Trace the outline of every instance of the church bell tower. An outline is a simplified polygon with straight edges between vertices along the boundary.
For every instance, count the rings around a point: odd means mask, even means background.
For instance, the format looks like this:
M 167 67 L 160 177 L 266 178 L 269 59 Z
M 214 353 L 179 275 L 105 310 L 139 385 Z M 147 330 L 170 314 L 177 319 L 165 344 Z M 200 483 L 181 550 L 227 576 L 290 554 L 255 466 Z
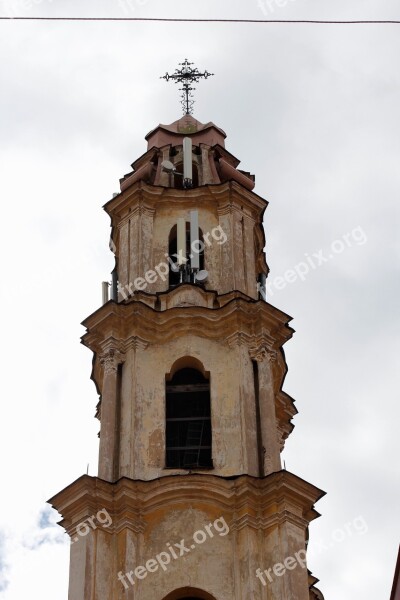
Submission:
M 313 506 L 324 492 L 282 468 L 280 454 L 293 427 L 291 420 L 296 413 L 292 399 L 281 389 L 287 369 L 282 347 L 291 337 L 290 318 L 265 300 L 264 288 L 268 270 L 264 254 L 263 215 L 268 203 L 254 192 L 255 177 L 239 168 L 239 160 L 225 148 L 225 132 L 211 122 L 203 125 L 190 114 L 191 105 L 187 102 L 185 116 L 170 125 L 160 125 L 146 136 L 147 151 L 132 164 L 132 171 L 120 180 L 120 192 L 103 207 L 112 221 L 111 247 L 116 259 L 109 292 L 105 286 L 103 305 L 84 321 L 83 344 L 94 353 L 92 377 L 100 397 L 97 409 L 100 428 L 98 477 L 84 475 L 49 501 L 63 516 L 62 525 L 71 537 L 69 600 L 322 600 L 307 565 L 306 552 L 309 523 L 318 515 Z M 180 72 L 188 79 L 193 70 L 187 61 Z

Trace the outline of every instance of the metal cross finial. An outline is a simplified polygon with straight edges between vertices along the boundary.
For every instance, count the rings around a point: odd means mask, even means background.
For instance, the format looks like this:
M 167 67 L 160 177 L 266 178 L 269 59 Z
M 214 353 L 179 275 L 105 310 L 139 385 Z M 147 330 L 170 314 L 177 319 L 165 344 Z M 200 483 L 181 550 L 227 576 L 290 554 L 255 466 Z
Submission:
M 187 58 L 183 63 L 179 63 L 180 69 L 176 69 L 174 74 L 171 75 L 167 73 L 161 78 L 167 81 L 172 80 L 176 83 L 180 83 L 183 87 L 179 89 L 182 93 L 182 106 L 186 115 L 192 114 L 194 102 L 192 92 L 196 89 L 191 85 L 194 83 L 198 83 L 202 78 L 206 79 L 214 74 L 205 70 L 202 74 L 197 68 L 192 68 L 193 63 L 189 62 Z

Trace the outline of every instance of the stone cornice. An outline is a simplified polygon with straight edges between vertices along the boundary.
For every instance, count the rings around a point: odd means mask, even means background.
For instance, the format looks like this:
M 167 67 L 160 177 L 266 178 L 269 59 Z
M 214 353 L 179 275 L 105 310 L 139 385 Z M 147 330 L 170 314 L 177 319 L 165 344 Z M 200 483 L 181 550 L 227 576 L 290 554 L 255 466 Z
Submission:
M 164 203 L 169 207 L 198 206 L 199 202 L 216 206 L 217 210 L 222 214 L 229 212 L 235 207 L 239 208 L 244 207 L 249 215 L 256 219 L 263 213 L 268 204 L 266 200 L 233 181 L 215 185 L 208 185 L 186 190 L 149 185 L 140 180 L 104 205 L 104 209 L 112 219 L 114 227 L 122 219 L 135 214 L 139 206 L 151 212 Z
M 264 478 L 257 478 L 244 475 L 228 479 L 211 475 L 167 476 L 153 481 L 140 481 L 123 478 L 112 484 L 94 477 L 83 476 L 48 501 L 63 517 L 61 524 L 71 536 L 77 525 L 102 509 L 106 509 L 112 518 L 112 526 L 106 530 L 112 533 L 128 528 L 137 532 L 144 531 L 148 520 L 152 514 L 162 511 L 178 510 L 193 503 L 198 507 L 217 509 L 223 515 L 232 529 L 241 529 L 245 527 L 266 530 L 284 522 L 290 522 L 305 529 L 311 521 L 319 516 L 313 505 L 326 493 L 287 471 L 281 471 Z
M 289 316 L 263 301 L 246 300 L 240 293 L 237 297 L 233 296 L 228 303 L 218 308 L 209 308 L 198 306 L 175 307 L 164 311 L 158 311 L 139 301 L 124 303 L 108 302 L 81 323 L 87 328 L 87 333 L 81 338 L 84 345 L 97 353 L 110 337 L 124 342 L 133 336 L 140 338 L 144 343 L 159 343 L 160 339 L 166 341 L 196 330 L 196 334 L 204 338 L 232 341 L 232 336 L 240 333 L 247 339 L 252 340 L 257 346 L 265 342 L 271 351 L 279 349 L 292 335 L 293 331 L 288 325 L 291 319 Z

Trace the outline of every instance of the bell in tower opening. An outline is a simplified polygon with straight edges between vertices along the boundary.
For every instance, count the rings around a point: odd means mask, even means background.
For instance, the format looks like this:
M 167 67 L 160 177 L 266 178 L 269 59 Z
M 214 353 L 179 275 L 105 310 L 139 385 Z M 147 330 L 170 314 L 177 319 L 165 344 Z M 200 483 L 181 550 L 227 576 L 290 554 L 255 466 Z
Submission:
M 71 545 L 69 600 L 307 600 L 324 599 L 307 564 L 308 524 L 319 515 L 313 506 L 325 493 L 281 467 L 281 451 L 293 428 L 294 400 L 281 389 L 287 369 L 282 347 L 291 338 L 290 317 L 267 302 L 262 284 L 268 275 L 263 220 L 268 203 L 254 192 L 255 176 L 239 168 L 240 161 L 225 148 L 226 133 L 212 122 L 202 124 L 191 115 L 193 83 L 212 74 L 199 72 L 186 60 L 174 74 L 164 76 L 183 85 L 184 115 L 171 125 L 159 125 L 146 136 L 147 150 L 120 181 L 120 191 L 103 207 L 111 219 L 111 246 L 115 256 L 111 298 L 106 287 L 103 305 L 84 321 L 83 344 L 94 353 L 92 377 L 100 397 L 96 415 L 100 422 L 98 477 L 84 475 L 49 501 L 64 516 L 61 524 L 75 542 Z

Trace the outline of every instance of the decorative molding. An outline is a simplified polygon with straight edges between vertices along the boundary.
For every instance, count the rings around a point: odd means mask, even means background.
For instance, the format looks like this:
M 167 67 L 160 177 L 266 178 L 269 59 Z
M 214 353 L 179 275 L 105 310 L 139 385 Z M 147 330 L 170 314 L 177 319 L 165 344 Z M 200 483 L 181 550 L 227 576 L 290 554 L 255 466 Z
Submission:
M 238 530 L 246 526 L 256 529 L 265 530 L 283 523 L 288 522 L 305 529 L 311 521 L 319 516 L 313 505 L 326 493 L 316 487 L 287 471 L 283 470 L 260 478 L 243 475 L 230 479 L 209 475 L 187 475 L 183 477 L 167 476 L 151 481 L 142 481 L 123 478 L 113 484 L 94 477 L 83 476 L 48 501 L 63 517 L 62 526 L 70 533 L 85 516 L 94 514 L 100 509 L 106 509 L 112 518 L 111 534 L 128 528 L 136 532 L 143 531 L 146 526 L 160 510 L 171 512 L 175 510 L 181 510 L 194 505 L 201 505 L 203 510 L 207 506 L 211 511 L 223 510 L 230 527 Z
M 260 363 L 266 360 L 270 363 L 275 363 L 277 359 L 277 351 L 271 348 L 270 341 L 265 338 L 261 343 L 257 339 L 257 343 L 250 346 L 249 348 L 249 352 L 252 359 Z
M 239 346 L 244 346 L 249 347 L 252 341 L 252 336 L 246 333 L 242 332 L 235 332 L 235 333 L 225 338 L 225 339 L 231 349 L 232 348 Z
M 236 340 L 249 340 L 249 345 L 265 347 L 271 350 L 277 349 L 290 339 L 293 331 L 288 325 L 290 318 L 284 313 L 262 301 L 256 302 L 238 295 L 219 308 L 211 309 L 200 306 L 185 307 L 162 311 L 156 311 L 142 302 L 106 304 L 85 320 L 83 324 L 88 330 L 82 339 L 84 345 L 90 347 L 88 334 L 95 333 L 104 337 L 103 348 L 110 331 L 113 331 L 113 340 L 119 343 L 133 335 L 157 343 L 162 339 L 165 344 L 171 339 L 196 332 L 199 337 L 217 340 L 225 340 L 234 345 Z
M 140 216 L 144 216 L 152 218 L 155 215 L 156 209 L 154 206 L 151 206 L 142 201 L 139 206 L 139 212 Z
M 132 349 L 136 351 L 139 350 L 145 350 L 149 347 L 149 342 L 142 338 L 138 336 L 132 336 L 122 344 L 123 347 L 125 352 L 126 352 Z
M 265 360 L 269 360 L 269 351 L 267 348 L 258 346 L 253 346 L 249 348 L 249 353 L 251 358 L 257 362 L 261 363 Z
M 221 203 L 217 205 L 217 213 L 218 217 L 219 217 L 232 214 L 232 205 L 230 199 L 227 199 L 223 204 Z
M 153 219 L 157 208 L 147 204 L 140 198 L 136 204 L 130 208 L 128 212 L 121 217 L 116 226 L 118 230 L 122 230 L 120 229 L 133 218 L 138 218 L 138 221 L 142 217 Z
M 276 362 L 278 357 L 278 353 L 275 351 L 270 351 L 268 355 L 268 359 L 270 363 L 274 363 Z
M 94 332 L 89 332 L 85 334 L 85 345 L 94 352 L 101 352 L 101 345 L 103 340 L 102 336 L 98 333 Z
M 260 362 L 267 358 L 269 362 L 275 362 L 277 358 L 277 352 L 272 347 L 272 338 L 266 334 L 258 335 L 254 335 L 241 331 L 239 331 L 225 338 L 230 347 L 241 346 L 243 345 L 247 347 L 251 358 Z
M 113 372 L 116 373 L 119 365 L 125 361 L 125 355 L 117 349 L 111 348 L 105 353 L 100 357 L 100 363 L 104 370 L 105 375 Z

